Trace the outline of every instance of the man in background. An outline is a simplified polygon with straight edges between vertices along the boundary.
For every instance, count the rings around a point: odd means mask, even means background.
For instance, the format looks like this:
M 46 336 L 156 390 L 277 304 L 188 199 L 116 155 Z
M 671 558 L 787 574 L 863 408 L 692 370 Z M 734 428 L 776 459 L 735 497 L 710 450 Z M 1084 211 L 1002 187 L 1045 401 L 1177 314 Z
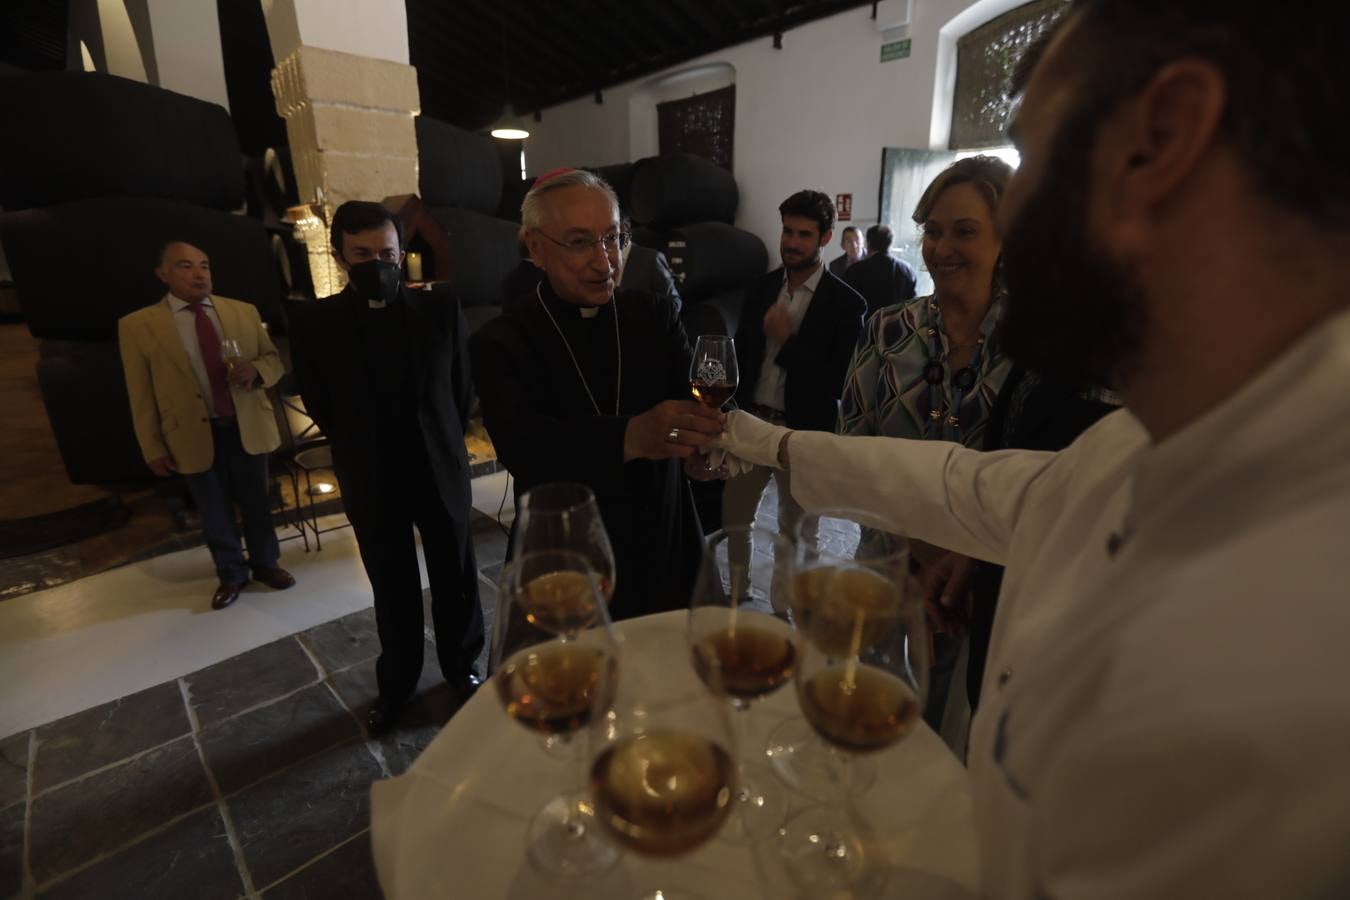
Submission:
M 802 190 L 787 198 L 779 207 L 782 223 L 780 250 L 783 266 L 767 274 L 747 293 L 735 338 L 740 374 L 736 398 L 740 407 L 765 420 L 797 429 L 833 431 L 848 365 L 862 329 L 866 304 L 860 295 L 824 267 L 820 255 L 831 239 L 836 213 L 831 199 L 820 191 Z M 791 495 L 786 471 L 756 467 L 727 481 L 723 497 L 723 526 L 752 524 L 764 490 L 772 474 L 777 486 L 779 528 L 791 537 L 802 511 Z
M 278 565 L 280 548 L 272 523 L 267 456 L 281 444 L 277 423 L 264 389 L 279 381 L 284 368 L 253 304 L 214 295 L 208 254 L 186 241 L 174 240 L 162 245 L 155 273 L 168 290 L 160 302 L 119 320 L 119 343 L 137 439 L 149 469 L 161 478 L 181 473 L 194 500 L 219 581 L 210 605 L 218 611 L 232 605 L 251 578 L 278 590 L 291 587 L 296 580 Z M 236 524 L 235 503 L 239 506 L 244 528 L 244 544 Z
M 893 241 L 893 230 L 885 224 L 877 224 L 868 228 L 866 233 L 867 257 L 849 268 L 843 277 L 845 282 L 863 296 L 867 304 L 867 316 L 871 315 L 879 309 L 912 299 L 916 292 L 917 274 L 909 264 L 892 256 L 889 251 Z
M 865 258 L 865 251 L 862 232 L 855 226 L 849 225 L 842 230 L 841 245 L 844 253 L 830 262 L 828 267 L 830 272 L 838 277 L 842 278 L 847 269 Z

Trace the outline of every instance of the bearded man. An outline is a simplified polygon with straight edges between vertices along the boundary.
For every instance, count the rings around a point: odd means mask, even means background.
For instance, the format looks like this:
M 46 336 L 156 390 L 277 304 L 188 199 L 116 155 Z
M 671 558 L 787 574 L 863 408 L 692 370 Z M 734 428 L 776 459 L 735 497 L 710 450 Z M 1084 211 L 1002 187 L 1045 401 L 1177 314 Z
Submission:
M 985 894 L 1008 898 L 1278 897 L 1290 900 L 1345 896 L 1350 885 L 1350 712 L 1344 555 L 1350 512 L 1350 175 L 1342 156 L 1350 137 L 1342 96 L 1350 62 L 1321 2 L 1292 0 L 1273 15 L 1261 5 L 1204 0 L 1076 0 L 1023 78 L 1023 102 L 1010 130 L 1023 160 L 999 208 L 1008 298 L 1003 348 L 1032 371 L 1104 377 L 1124 403 L 1063 451 L 983 453 L 940 442 L 838 437 L 790 430 L 732 413 L 723 445 L 753 463 L 791 467 L 794 496 L 804 505 L 858 506 L 882 515 L 901 532 L 1005 567 L 980 706 L 972 725 L 969 758 Z

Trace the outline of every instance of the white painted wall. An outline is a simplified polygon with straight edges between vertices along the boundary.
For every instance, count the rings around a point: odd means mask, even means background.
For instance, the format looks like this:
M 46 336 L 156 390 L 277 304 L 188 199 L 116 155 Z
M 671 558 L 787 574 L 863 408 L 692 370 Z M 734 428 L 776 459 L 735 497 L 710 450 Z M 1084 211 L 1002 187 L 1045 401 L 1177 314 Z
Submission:
M 801 187 L 853 195 L 853 223 L 864 227 L 876 222 L 883 147 L 944 147 L 947 134 L 934 127 L 941 85 L 947 96 L 948 120 L 955 38 L 1018 3 L 1014 0 L 913 0 L 909 32 L 913 46 L 910 58 L 880 63 L 882 37 L 867 5 L 785 32 L 782 50 L 775 50 L 769 37 L 714 53 L 650 78 L 606 89 L 602 106 L 589 97 L 546 109 L 539 123 L 527 116 L 512 120 L 532 132 L 525 146 L 531 174 L 566 165 L 600 165 L 637 159 L 654 152 L 654 87 L 667 77 L 687 70 L 718 66 L 732 69 L 737 90 L 734 173 L 741 192 L 736 224 L 762 237 L 775 265 L 780 224 L 777 205 Z M 883 18 L 893 6 L 883 2 Z
M 143 82 L 228 107 L 216 0 L 72 0 L 68 26 L 69 47 L 78 51 L 83 71 L 97 71 Z
M 316 47 L 408 64 L 407 16 L 404 0 L 261 0 L 275 60 L 281 61 L 301 45 Z
M 218 16 L 215 0 L 147 0 L 159 86 L 173 91 L 216 103 L 229 110 Z

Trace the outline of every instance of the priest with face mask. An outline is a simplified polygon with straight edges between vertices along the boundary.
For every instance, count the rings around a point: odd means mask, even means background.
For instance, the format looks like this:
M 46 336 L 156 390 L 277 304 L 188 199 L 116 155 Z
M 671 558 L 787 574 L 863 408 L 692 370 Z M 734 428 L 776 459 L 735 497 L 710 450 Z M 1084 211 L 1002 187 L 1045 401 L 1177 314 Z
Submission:
M 372 585 L 381 652 L 376 668 L 379 696 L 369 714 L 368 728 L 372 735 L 390 731 L 417 686 L 423 663 L 424 631 L 422 592 L 413 528 L 420 534 L 430 583 L 432 616 L 439 664 L 452 689 L 465 698 L 479 683 L 474 667 L 485 641 L 470 528 L 469 470 L 464 438 L 470 399 L 465 320 L 456 301 L 402 286 L 403 239 L 400 222 L 378 202 L 348 201 L 335 210 L 331 231 L 333 254 L 349 283 L 341 293 L 297 308 L 290 324 L 293 367 L 308 412 L 330 442 L 343 505 L 354 529 L 364 567 Z

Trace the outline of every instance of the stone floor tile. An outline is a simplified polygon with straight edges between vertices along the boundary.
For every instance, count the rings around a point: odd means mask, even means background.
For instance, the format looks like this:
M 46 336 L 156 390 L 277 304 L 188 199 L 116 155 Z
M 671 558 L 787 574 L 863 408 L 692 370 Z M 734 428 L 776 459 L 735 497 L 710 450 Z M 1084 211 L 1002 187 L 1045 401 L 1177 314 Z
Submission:
M 334 674 L 332 680 L 346 705 L 354 711 L 360 721 L 364 722 L 371 706 L 378 696 L 378 688 L 375 669 L 375 660 L 371 659 Z M 445 684 L 433 645 L 428 642 L 424 644 L 423 667 L 414 697 L 425 694 L 438 684 Z
M 508 546 L 507 533 L 491 518 L 475 511 L 472 524 L 472 533 L 476 562 L 480 568 L 486 565 L 499 564 L 504 560 Z M 509 496 L 506 503 L 511 504 Z
M 102 705 L 37 728 L 38 746 L 35 764 L 35 793 L 188 734 L 191 729 L 181 691 L 175 680 Z
M 23 828 L 26 808 L 23 803 L 15 804 L 0 812 L 0 897 L 12 897 L 18 895 L 22 886 Z
M 315 655 L 330 672 L 342 669 L 378 655 L 380 647 L 373 608 L 353 613 L 304 632 L 304 636 Z
M 360 736 L 360 729 L 351 714 L 342 706 L 326 683 L 321 682 L 278 701 L 203 730 L 200 740 L 208 764 L 222 793 L 226 795 L 344 740 Z
M 43 883 L 213 800 L 193 739 L 185 737 L 134 759 L 39 795 L 32 802 L 30 863 L 37 882 Z
M 263 900 L 381 900 L 383 895 L 378 883 L 371 849 L 369 832 L 352 839 L 327 855 L 281 882 L 263 894 Z
M 217 807 L 213 805 L 183 819 L 161 832 L 116 853 L 69 878 L 39 892 L 41 900 L 194 900 L 230 900 L 243 894 L 243 884 Z
M 394 731 L 375 739 L 380 747 L 391 775 L 399 775 L 406 771 L 461 706 L 466 699 L 454 691 L 445 682 L 441 682 L 413 699 L 405 708 L 398 726 Z
M 24 731 L 0 741 L 0 810 L 26 798 L 27 788 L 28 753 L 30 732 Z
M 293 637 L 287 637 L 217 664 L 188 676 L 189 696 L 202 728 L 244 710 L 294 691 L 318 680 L 318 674 L 308 655 Z
M 226 799 L 255 886 L 262 889 L 284 877 L 312 858 L 369 826 L 369 785 L 383 774 L 363 742 L 355 741 L 329 750 Z

